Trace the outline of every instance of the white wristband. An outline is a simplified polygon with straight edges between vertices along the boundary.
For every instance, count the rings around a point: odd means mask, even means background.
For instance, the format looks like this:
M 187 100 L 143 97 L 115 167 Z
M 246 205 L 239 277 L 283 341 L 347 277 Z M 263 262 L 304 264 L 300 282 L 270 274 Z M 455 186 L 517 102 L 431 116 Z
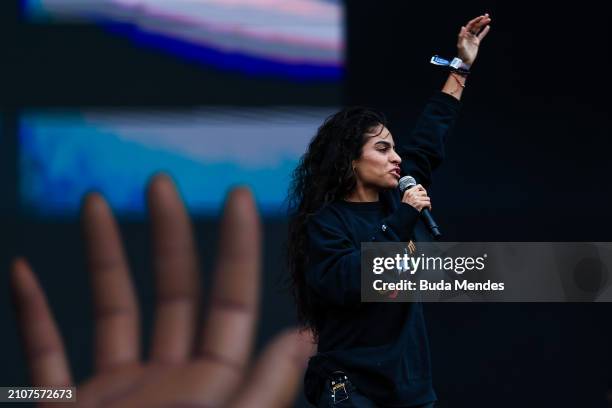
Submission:
M 469 71 L 471 65 L 469 64 L 464 63 L 460 58 L 456 57 L 450 62 L 450 67 L 454 69 L 466 71 Z

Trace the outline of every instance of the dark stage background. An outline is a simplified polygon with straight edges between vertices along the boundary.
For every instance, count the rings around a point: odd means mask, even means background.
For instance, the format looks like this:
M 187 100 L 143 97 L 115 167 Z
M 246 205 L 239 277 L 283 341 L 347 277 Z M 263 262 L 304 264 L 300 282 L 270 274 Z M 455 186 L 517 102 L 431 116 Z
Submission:
M 461 24 L 476 15 L 489 11 L 493 19 L 492 30 L 484 43 L 465 92 L 461 118 L 447 146 L 447 157 L 430 191 L 438 222 L 450 241 L 611 241 L 610 143 L 610 31 L 601 3 L 586 1 L 566 5 L 531 2 L 347 2 L 347 70 L 344 82 L 334 87 L 296 81 L 290 85 L 273 80 L 252 81 L 237 74 L 220 73 L 146 49 L 136 48 L 126 40 L 90 26 L 24 24 L 19 17 L 19 5 L 5 0 L 0 4 L 0 126 L 0 269 L 4 271 L 0 295 L 0 386 L 28 384 L 9 298 L 7 272 L 10 259 L 17 254 L 27 256 L 44 285 L 61 327 L 77 380 L 85 378 L 91 369 L 91 327 L 89 298 L 78 224 L 74 221 L 31 218 L 19 211 L 17 121 L 22 109 L 56 107 L 184 107 L 206 105 L 318 105 L 365 104 L 383 109 L 389 116 L 393 133 L 409 131 L 428 95 L 443 85 L 444 73 L 427 63 L 433 53 L 453 57 L 456 35 Z M 435 385 L 442 407 L 606 407 L 605 394 L 612 385 L 612 305 L 604 304 L 427 304 L 425 308 L 431 345 Z M 259 346 L 294 320 L 291 298 L 282 289 L 281 253 L 286 235 L 286 221 L 280 216 L 265 221 L 265 261 Z M 124 221 L 121 228 L 143 307 L 145 333 L 151 328 L 152 292 L 146 222 Z M 217 219 L 201 218 L 195 222 L 206 276 L 214 261 Z

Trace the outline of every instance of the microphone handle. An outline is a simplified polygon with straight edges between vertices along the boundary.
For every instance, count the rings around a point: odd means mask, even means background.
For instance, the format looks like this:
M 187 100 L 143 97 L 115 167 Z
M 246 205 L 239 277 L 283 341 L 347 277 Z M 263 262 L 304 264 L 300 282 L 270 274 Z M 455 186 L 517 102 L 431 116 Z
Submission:
M 428 208 L 423 208 L 420 214 L 423 221 L 428 228 L 434 240 L 439 240 L 442 235 L 438 226 L 434 220 Z

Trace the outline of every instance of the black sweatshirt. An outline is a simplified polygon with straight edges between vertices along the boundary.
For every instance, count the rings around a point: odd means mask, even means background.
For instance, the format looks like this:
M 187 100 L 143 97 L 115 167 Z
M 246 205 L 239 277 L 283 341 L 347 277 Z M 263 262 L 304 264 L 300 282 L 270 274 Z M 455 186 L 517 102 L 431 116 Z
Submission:
M 309 218 L 307 226 L 308 240 L 306 274 L 306 282 L 315 304 L 319 334 L 318 353 L 310 359 L 305 377 L 305 393 L 310 403 L 317 404 L 327 376 L 337 370 L 344 371 L 358 390 L 379 405 L 394 407 L 406 407 L 423 404 L 437 400 L 432 385 L 428 343 L 421 303 L 361 303 L 360 252 L 361 242 L 406 242 L 414 238 L 414 232 L 419 216 L 418 211 L 408 204 L 402 203 L 399 191 L 395 189 L 380 192 L 380 201 L 362 203 L 337 201 L 328 205 Z M 431 184 L 431 172 L 440 164 L 444 154 L 443 143 L 458 114 L 459 102 L 452 96 L 438 91 L 428 102 L 411 135 L 396 139 L 396 149 L 402 160 L 402 173 L 410 175 L 426 188 Z

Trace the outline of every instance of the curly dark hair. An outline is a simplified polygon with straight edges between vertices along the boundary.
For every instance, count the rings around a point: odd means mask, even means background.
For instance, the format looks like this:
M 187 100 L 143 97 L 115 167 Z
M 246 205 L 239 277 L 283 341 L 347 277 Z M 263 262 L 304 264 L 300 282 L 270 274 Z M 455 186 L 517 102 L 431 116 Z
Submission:
M 362 107 L 349 107 L 326 118 L 311 141 L 306 152 L 293 172 L 288 197 L 289 221 L 289 231 L 287 247 L 287 262 L 290 274 L 289 285 L 296 303 L 298 321 L 305 328 L 310 328 L 318 341 L 318 317 L 305 282 L 306 250 L 307 241 L 306 228 L 308 218 L 333 201 L 344 199 L 356 186 L 356 179 L 351 162 L 359 158 L 366 139 L 365 135 L 380 125 L 387 126 L 387 120 L 381 112 Z

